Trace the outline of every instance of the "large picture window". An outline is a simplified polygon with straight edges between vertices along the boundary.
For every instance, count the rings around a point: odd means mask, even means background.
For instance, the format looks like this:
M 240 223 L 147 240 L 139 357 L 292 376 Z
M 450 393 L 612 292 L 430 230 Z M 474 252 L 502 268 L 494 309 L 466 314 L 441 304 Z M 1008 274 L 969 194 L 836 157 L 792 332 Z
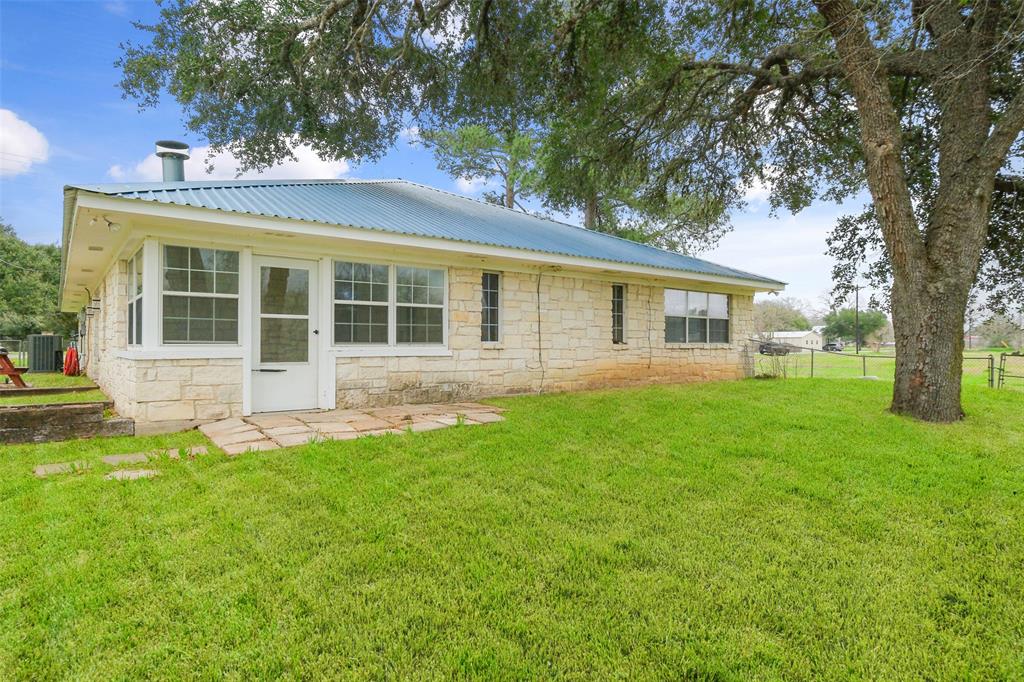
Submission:
M 132 346 L 142 345 L 142 318 L 143 262 L 143 254 L 141 248 L 127 263 L 127 272 L 128 278 L 127 289 L 128 299 L 126 319 L 127 323 L 127 345 Z
M 729 295 L 666 289 L 664 293 L 665 317 L 665 341 L 671 343 L 729 343 Z
M 339 261 L 334 263 L 334 343 L 341 345 L 378 344 L 443 344 L 445 319 L 445 274 L 443 270 L 408 266 L 397 266 Z
M 162 334 L 164 343 L 238 343 L 238 331 L 239 253 L 234 251 L 166 245 L 163 250 L 162 307 Z

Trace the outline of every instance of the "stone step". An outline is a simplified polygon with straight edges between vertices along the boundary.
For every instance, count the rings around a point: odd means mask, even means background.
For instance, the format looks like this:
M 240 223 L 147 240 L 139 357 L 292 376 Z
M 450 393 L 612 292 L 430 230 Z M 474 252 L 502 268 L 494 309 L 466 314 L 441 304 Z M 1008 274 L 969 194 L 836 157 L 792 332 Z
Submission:
M 105 480 L 135 480 L 147 478 L 152 478 L 158 476 L 160 472 L 155 470 L 145 469 L 120 469 L 110 473 L 105 476 Z

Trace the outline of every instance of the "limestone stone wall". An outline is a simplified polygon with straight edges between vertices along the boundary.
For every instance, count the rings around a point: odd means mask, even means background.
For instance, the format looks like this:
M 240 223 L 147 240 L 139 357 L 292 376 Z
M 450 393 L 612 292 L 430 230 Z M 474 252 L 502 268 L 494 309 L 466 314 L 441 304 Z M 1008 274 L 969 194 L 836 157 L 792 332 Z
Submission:
M 128 276 L 125 261 L 118 261 L 105 278 L 101 288 L 93 293 L 99 300 L 99 309 L 86 319 L 86 372 L 114 402 L 115 409 L 121 416 L 134 418 L 138 422 L 174 422 L 185 423 L 242 415 L 242 363 L 240 359 L 131 359 L 117 356 L 127 350 L 127 306 Z
M 134 405 L 135 420 L 146 422 L 186 421 L 218 419 L 242 415 L 242 361 L 238 359 L 172 359 L 150 360 L 133 360 L 129 376 Z
M 132 387 L 129 377 L 132 361 L 117 357 L 117 352 L 125 350 L 127 343 L 127 270 L 125 261 L 117 261 L 105 278 L 98 290 L 93 292 L 94 299 L 98 299 L 98 309 L 86 315 L 85 336 L 83 347 L 85 354 L 85 372 L 111 398 L 118 413 L 126 417 L 134 417 Z
M 449 274 L 449 357 L 337 357 L 337 406 L 346 407 L 465 399 L 500 394 L 545 391 L 569 391 L 590 388 L 742 378 L 751 374 L 753 362 L 746 341 L 752 334 L 753 295 L 730 295 L 730 344 L 667 344 L 664 339 L 664 287 L 629 283 L 626 289 L 626 344 L 612 344 L 611 289 L 614 279 L 601 280 L 546 273 L 537 273 L 504 272 L 501 279 L 501 341 L 491 344 L 480 342 L 482 269 L 450 269 Z M 714 291 L 714 287 L 693 285 L 689 289 Z

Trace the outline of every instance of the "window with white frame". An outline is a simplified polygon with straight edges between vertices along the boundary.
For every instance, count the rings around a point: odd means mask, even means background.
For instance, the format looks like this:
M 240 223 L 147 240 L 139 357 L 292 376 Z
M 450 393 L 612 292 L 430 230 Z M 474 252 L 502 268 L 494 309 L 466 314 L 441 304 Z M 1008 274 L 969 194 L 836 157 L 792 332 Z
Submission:
M 128 299 L 127 308 L 127 345 L 132 346 L 142 345 L 142 309 L 143 303 L 142 299 L 143 281 L 143 252 L 140 248 L 133 257 L 127 261 L 127 273 L 128 277 L 127 288 Z
M 671 343 L 729 343 L 729 295 L 666 289 L 664 293 L 665 317 L 665 341 Z
M 612 284 L 612 340 L 613 344 L 625 344 L 625 284 Z
M 404 266 L 396 266 L 396 343 L 401 344 L 443 344 L 444 310 L 444 271 L 424 268 Z
M 488 272 L 483 272 L 482 277 L 481 341 L 486 342 L 498 342 L 500 337 L 500 305 L 499 301 L 500 281 L 500 273 Z
M 334 340 L 336 345 L 381 344 L 443 344 L 445 319 L 445 270 L 408 266 L 375 264 L 335 261 Z
M 191 343 L 238 343 L 238 331 L 239 255 L 237 251 L 165 245 L 163 249 L 162 306 L 162 341 L 168 344 Z
M 386 265 L 346 262 L 334 262 L 334 343 L 339 344 L 387 344 L 389 340 L 388 329 L 390 268 Z

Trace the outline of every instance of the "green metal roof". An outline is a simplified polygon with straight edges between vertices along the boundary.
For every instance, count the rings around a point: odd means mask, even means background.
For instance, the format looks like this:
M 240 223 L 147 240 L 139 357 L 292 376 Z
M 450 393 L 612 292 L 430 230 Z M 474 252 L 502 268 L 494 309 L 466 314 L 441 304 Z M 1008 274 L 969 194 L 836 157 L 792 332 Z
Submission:
M 647 266 L 700 275 L 711 275 L 736 279 L 771 288 L 781 288 L 784 283 L 774 279 L 545 218 L 478 201 L 411 182 L 399 180 L 246 180 L 74 185 L 72 189 L 137 200 L 329 224 L 583 258 L 615 263 Z

